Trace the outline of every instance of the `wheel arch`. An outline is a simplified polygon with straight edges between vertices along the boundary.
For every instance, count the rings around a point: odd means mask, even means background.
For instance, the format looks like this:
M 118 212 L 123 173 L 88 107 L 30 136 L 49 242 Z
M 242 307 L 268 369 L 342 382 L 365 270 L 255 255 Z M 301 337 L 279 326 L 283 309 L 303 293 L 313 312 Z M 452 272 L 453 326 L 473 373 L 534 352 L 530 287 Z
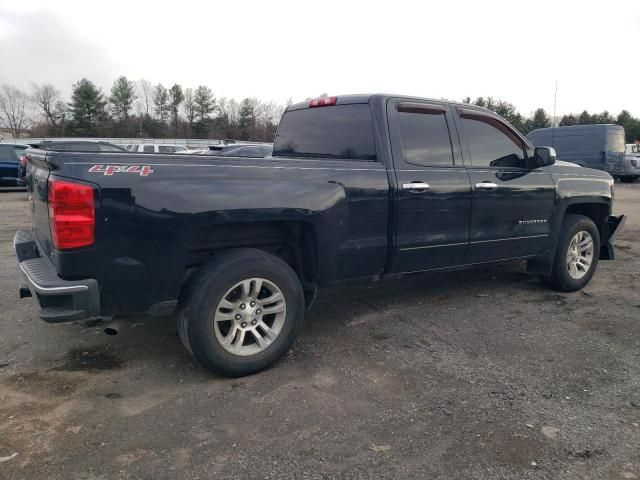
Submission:
M 182 289 L 191 275 L 202 265 L 222 252 L 238 248 L 254 248 L 279 257 L 292 267 L 301 282 L 305 295 L 307 306 L 311 304 L 315 296 L 318 271 L 318 246 L 316 231 L 314 225 L 308 222 L 300 221 L 272 221 L 268 222 L 242 222 L 204 227 L 194 232 L 190 242 L 185 267 L 185 280 Z
M 556 208 L 556 214 L 551 218 L 549 248 L 546 253 L 538 257 L 531 259 L 527 262 L 527 269 L 532 273 L 544 275 L 550 274 L 552 268 L 559 236 L 564 220 L 568 214 L 573 214 L 586 216 L 592 220 L 596 226 L 600 235 L 601 239 L 606 238 L 608 234 L 608 226 L 607 221 L 611 212 L 611 204 L 610 199 L 602 197 L 577 197 L 566 199 L 558 204 Z

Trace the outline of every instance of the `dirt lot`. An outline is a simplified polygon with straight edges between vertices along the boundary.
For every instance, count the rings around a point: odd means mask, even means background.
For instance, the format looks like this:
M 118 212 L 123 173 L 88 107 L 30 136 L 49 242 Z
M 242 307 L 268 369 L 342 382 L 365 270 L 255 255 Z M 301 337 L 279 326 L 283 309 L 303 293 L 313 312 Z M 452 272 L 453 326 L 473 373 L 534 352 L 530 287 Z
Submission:
M 179 341 L 172 319 L 137 318 L 125 334 L 110 338 L 94 327 L 75 324 L 48 325 L 38 319 L 31 300 L 17 300 L 17 267 L 10 244 L 15 230 L 28 224 L 25 192 L 0 191 L 0 479 L 216 478 L 282 479 L 286 478 L 597 479 L 640 479 L 640 185 L 618 185 L 616 210 L 631 215 L 617 243 L 618 260 L 601 263 L 593 282 L 582 293 L 562 294 L 548 290 L 519 263 L 464 272 L 325 291 L 308 314 L 306 325 L 292 352 L 273 369 L 251 377 L 234 380 L 218 378 L 194 366 Z

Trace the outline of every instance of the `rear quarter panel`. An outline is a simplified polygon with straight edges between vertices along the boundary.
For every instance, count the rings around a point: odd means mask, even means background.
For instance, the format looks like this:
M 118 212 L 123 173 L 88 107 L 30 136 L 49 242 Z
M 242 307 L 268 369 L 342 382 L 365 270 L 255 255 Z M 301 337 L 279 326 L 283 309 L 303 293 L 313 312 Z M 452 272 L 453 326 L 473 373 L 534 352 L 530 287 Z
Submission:
M 282 221 L 303 222 L 311 226 L 316 235 L 318 263 L 318 284 L 322 286 L 344 278 L 363 277 L 382 273 L 387 255 L 387 227 L 389 204 L 387 171 L 381 163 L 373 162 L 284 159 L 233 159 L 178 155 L 112 154 L 89 155 L 65 153 L 63 165 L 56 175 L 85 180 L 99 185 L 100 195 L 96 245 L 92 261 L 86 261 L 84 266 L 70 260 L 58 262 L 63 275 L 97 277 L 106 294 L 102 307 L 115 312 L 144 313 L 149 305 L 176 299 L 183 281 L 190 242 L 199 229 L 225 224 Z M 117 166 L 150 167 L 146 176 L 137 171 L 106 174 L 106 168 L 96 168 L 96 164 Z

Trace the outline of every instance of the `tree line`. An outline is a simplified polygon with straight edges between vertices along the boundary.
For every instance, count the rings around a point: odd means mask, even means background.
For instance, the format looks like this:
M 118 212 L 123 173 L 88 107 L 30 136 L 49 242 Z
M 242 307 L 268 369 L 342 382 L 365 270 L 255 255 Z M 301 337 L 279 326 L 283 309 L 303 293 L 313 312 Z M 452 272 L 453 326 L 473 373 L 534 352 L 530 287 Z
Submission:
M 63 99 L 59 90 L 50 84 L 32 84 L 32 91 L 27 93 L 9 85 L 3 85 L 0 90 L 0 126 L 7 127 L 15 138 L 28 129 L 32 137 L 105 137 L 160 138 L 174 137 L 193 138 L 229 138 L 251 141 L 272 141 L 284 107 L 274 102 L 264 102 L 252 97 L 238 101 L 224 97 L 216 98 L 209 86 L 201 85 L 196 88 L 184 88 L 178 84 L 167 87 L 160 83 L 155 85 L 144 79 L 134 82 L 122 76 L 116 79 L 108 93 L 104 92 L 90 80 L 84 78 L 73 84 L 70 100 Z
M 49 137 L 72 136 L 76 137 L 187 138 L 231 138 L 239 140 L 272 142 L 284 107 L 273 102 L 263 102 L 251 97 L 238 101 L 224 97 L 216 98 L 209 86 L 201 85 L 195 88 L 184 88 L 178 84 L 167 87 L 160 83 L 154 85 L 145 78 L 135 82 L 121 76 L 115 80 L 108 94 L 85 77 L 73 85 L 70 100 L 63 99 L 59 90 L 50 84 L 32 84 L 31 93 L 26 93 L 9 84 L 0 87 L 0 126 L 9 129 L 16 138 L 29 129 L 32 137 Z M 523 116 L 512 103 L 491 97 L 466 98 L 462 102 L 485 107 L 503 117 L 525 135 L 536 128 L 552 127 L 552 119 L 543 108 L 537 108 L 530 117 Z M 564 114 L 556 125 L 562 126 L 603 123 L 619 124 L 625 128 L 627 144 L 640 139 L 640 120 L 624 110 L 614 117 L 607 111 L 591 114 L 585 110 L 581 114 Z
M 474 100 L 467 96 L 462 102 L 484 107 L 496 113 L 505 119 L 525 135 L 538 128 L 547 128 L 553 126 L 552 117 L 542 108 L 536 109 L 531 116 L 527 118 L 520 114 L 514 105 L 509 102 L 489 97 L 479 97 Z M 623 110 L 615 117 L 607 111 L 591 114 L 586 110 L 579 114 L 565 114 L 556 122 L 556 126 L 567 126 L 593 124 L 616 124 L 625 127 L 626 143 L 633 143 L 640 138 L 640 119 L 632 116 L 629 111 Z

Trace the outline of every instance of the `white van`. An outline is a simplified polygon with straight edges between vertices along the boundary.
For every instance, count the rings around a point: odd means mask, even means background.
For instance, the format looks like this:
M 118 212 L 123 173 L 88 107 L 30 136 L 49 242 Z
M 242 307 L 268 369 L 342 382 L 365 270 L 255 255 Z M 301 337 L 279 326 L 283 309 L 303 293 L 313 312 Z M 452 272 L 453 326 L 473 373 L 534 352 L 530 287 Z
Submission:
M 143 153 L 168 153 L 168 154 L 181 152 L 187 149 L 185 148 L 187 147 L 168 144 L 130 144 L 125 147 L 128 151 L 132 152 Z

